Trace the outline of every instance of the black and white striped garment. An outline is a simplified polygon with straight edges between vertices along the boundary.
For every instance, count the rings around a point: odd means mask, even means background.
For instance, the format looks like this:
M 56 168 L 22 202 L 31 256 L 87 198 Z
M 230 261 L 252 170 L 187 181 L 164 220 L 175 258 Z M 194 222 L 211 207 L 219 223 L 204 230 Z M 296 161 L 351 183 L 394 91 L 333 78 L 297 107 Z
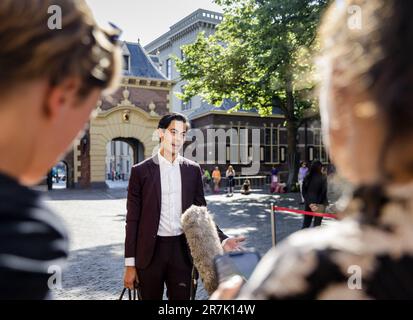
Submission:
M 238 299 L 413 299 L 413 184 L 391 188 L 384 191 L 379 188 L 367 190 L 362 188 L 356 193 L 344 212 L 345 219 L 328 226 L 300 231 L 292 235 L 279 245 L 266 254 L 239 295 Z

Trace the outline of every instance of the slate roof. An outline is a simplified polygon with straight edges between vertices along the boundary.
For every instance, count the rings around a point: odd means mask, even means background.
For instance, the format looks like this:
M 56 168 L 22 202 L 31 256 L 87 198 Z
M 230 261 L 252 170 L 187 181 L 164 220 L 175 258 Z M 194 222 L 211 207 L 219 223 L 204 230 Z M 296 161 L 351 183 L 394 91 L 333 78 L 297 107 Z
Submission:
M 217 111 L 227 111 L 234 107 L 237 104 L 233 101 L 228 99 L 226 99 L 220 107 L 216 107 L 205 102 L 202 102 L 201 106 L 188 115 L 189 119 L 193 119 L 193 118 L 205 115 L 210 112 Z M 252 109 L 248 110 L 240 109 L 233 113 L 235 115 L 238 113 L 256 113 L 258 116 L 258 112 L 256 109 Z M 281 109 L 279 108 L 273 108 L 273 110 L 272 114 L 275 115 L 282 115 L 283 113 Z
M 155 64 L 151 58 L 145 51 L 142 46 L 138 43 L 124 42 L 130 54 L 130 71 L 123 71 L 123 75 L 128 76 L 165 80 L 168 80 L 161 72 Z

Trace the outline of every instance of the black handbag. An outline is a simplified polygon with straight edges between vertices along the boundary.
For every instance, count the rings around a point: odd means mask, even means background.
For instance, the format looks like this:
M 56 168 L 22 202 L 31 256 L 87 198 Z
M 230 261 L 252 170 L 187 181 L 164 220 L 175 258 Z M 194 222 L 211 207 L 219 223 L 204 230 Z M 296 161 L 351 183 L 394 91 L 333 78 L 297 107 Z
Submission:
M 142 300 L 141 290 L 140 289 L 140 285 L 137 283 L 136 282 L 133 290 L 132 290 L 128 288 L 124 288 L 119 298 L 119 300 L 123 300 L 124 294 L 125 296 L 126 290 L 128 293 L 128 300 Z

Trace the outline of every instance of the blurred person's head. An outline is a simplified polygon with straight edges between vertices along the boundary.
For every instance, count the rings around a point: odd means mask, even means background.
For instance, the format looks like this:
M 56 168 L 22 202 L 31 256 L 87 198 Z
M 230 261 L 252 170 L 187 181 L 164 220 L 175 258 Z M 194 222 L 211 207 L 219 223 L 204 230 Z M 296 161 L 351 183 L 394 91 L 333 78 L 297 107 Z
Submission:
M 161 143 L 161 148 L 166 152 L 171 155 L 177 155 L 183 146 L 185 142 L 186 135 L 190 127 L 188 119 L 184 115 L 177 113 L 174 113 L 163 116 L 159 122 L 158 127 L 159 135 Z
M 322 174 L 323 165 L 322 165 L 321 161 L 317 160 L 316 160 L 312 162 L 309 171 L 309 176 L 319 175 Z
M 305 168 L 306 166 L 307 168 L 307 163 L 303 161 L 301 164 L 301 167 Z
M 334 2 L 325 16 L 320 31 L 322 55 L 320 61 L 323 69 L 320 102 L 321 113 L 326 141 L 333 161 L 341 174 L 355 184 L 371 185 L 381 183 L 405 183 L 413 180 L 413 21 L 411 14 L 413 7 L 413 2 L 401 0 L 350 0 L 339 3 Z M 355 14 L 350 17 L 348 7 L 353 6 Z
M 96 25 L 91 13 L 83 0 L 1 0 L 0 6 L 0 171 L 16 178 L 22 183 L 29 185 L 38 182 L 45 174 L 65 153 L 73 140 L 85 126 L 103 90 L 116 87 L 120 76 L 120 50 L 116 44 L 116 35 L 103 30 Z M 48 9 L 57 6 L 61 9 L 61 29 L 51 29 L 48 23 L 51 16 Z

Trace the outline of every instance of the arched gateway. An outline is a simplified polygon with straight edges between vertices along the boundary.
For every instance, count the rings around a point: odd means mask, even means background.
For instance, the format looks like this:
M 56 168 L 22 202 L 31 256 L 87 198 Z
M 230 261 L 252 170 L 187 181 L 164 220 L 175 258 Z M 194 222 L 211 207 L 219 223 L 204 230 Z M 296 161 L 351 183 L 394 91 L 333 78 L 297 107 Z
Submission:
M 134 163 L 151 156 L 157 144 L 157 139 L 153 137 L 160 117 L 169 112 L 169 108 L 172 92 L 173 82 L 165 78 L 163 74 L 159 71 L 158 67 L 146 53 L 140 44 L 125 42 L 122 47 L 124 60 L 124 75 L 120 89 L 112 95 L 98 102 L 96 117 L 90 121 L 88 129 L 83 137 L 76 140 L 72 149 L 64 159 L 72 167 L 73 175 L 69 176 L 68 186 L 81 187 L 105 187 L 107 176 L 106 160 L 108 143 L 112 141 L 121 141 L 126 142 L 132 147 Z

